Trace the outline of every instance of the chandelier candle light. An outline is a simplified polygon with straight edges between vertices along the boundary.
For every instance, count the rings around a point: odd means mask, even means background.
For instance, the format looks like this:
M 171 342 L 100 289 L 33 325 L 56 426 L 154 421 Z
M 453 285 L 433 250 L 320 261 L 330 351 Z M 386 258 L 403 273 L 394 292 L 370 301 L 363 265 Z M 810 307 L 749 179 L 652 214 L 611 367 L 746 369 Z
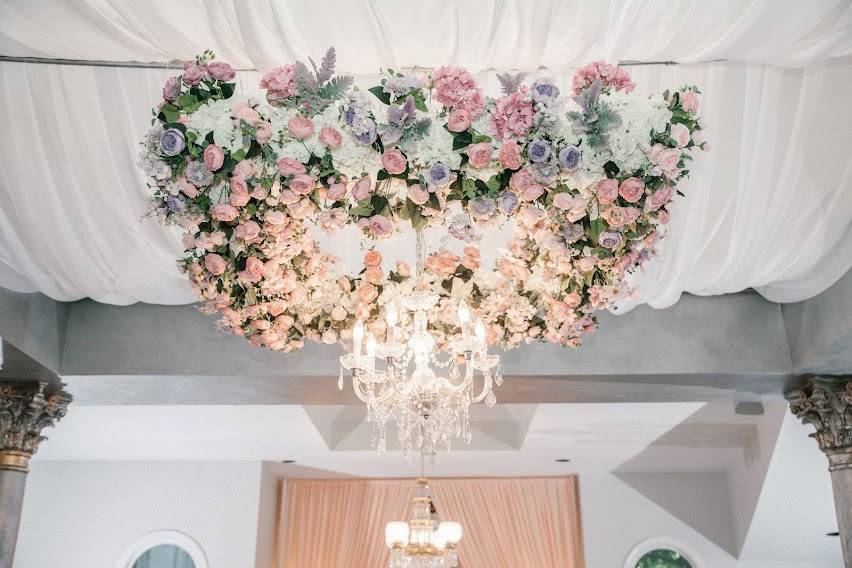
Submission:
M 401 326 L 399 309 L 392 303 L 385 307 L 386 330 L 385 341 L 379 342 L 373 333 L 366 333 L 366 348 L 364 348 L 364 323 L 359 319 L 352 330 L 353 350 L 340 358 L 341 370 L 338 387 L 343 390 L 343 369 L 351 370 L 354 392 L 368 406 L 368 420 L 373 422 L 377 448 L 382 453 L 386 448 L 387 425 L 391 418 L 395 418 L 400 448 L 410 457 L 412 450 L 419 450 L 434 460 L 439 447 L 449 448 L 454 436 L 470 442 L 469 406 L 482 401 L 491 407 L 497 402 L 491 386 L 502 383 L 499 355 L 488 355 L 485 326 L 481 318 L 476 318 L 471 331 L 471 311 L 463 298 L 458 305 L 459 337 L 449 343 L 449 357 L 445 360 L 439 360 L 434 336 L 430 333 L 428 312 L 436 306 L 440 297 L 423 284 L 425 252 L 422 231 L 417 231 L 417 283 L 412 294 L 402 300 L 403 315 L 408 325 Z M 447 369 L 446 376 L 435 372 L 432 365 L 440 369 Z M 477 376 L 481 377 L 481 388 L 474 388 Z

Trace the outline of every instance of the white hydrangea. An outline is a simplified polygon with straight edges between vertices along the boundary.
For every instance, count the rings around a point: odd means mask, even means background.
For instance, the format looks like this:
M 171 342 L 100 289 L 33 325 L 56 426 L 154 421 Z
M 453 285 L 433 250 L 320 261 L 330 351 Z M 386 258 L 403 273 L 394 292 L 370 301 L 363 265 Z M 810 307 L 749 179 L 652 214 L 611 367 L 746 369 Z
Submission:
M 643 164 L 646 158 L 640 147 L 641 143 L 647 143 L 650 130 L 664 131 L 667 123 L 672 119 L 671 111 L 667 107 L 666 101 L 660 95 L 648 96 L 639 94 L 614 91 L 608 95 L 602 96 L 621 117 L 623 123 L 621 127 L 612 130 L 609 134 L 609 146 L 612 152 L 612 159 L 624 170 L 631 171 L 636 169 Z
M 458 169 L 461 164 L 461 156 L 459 152 L 452 150 L 453 140 L 453 135 L 445 129 L 442 122 L 434 116 L 427 133 L 421 140 L 409 140 L 404 143 L 403 150 L 415 166 L 426 168 L 437 162 L 441 162 L 453 169 Z
M 378 172 L 382 167 L 379 154 L 370 146 L 357 143 L 348 133 L 343 133 L 341 148 L 331 150 L 334 166 L 344 175 L 351 179 L 359 177 L 365 173 L 375 180 Z
M 234 121 L 231 116 L 231 100 L 221 99 L 200 106 L 189 118 L 188 130 L 197 134 L 199 141 L 213 131 L 214 144 L 231 151 L 235 151 L 243 147 L 243 140 L 242 133 L 235 128 Z

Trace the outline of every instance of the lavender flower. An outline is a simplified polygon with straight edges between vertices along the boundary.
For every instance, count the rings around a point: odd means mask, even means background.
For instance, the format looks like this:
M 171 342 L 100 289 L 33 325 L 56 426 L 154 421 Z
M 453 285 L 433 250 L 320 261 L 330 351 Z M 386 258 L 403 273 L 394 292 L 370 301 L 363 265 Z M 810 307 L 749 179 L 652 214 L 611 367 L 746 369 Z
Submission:
M 584 236 L 584 230 L 581 224 L 574 223 L 568 225 L 562 229 L 561 234 L 563 238 L 567 244 L 571 244 L 577 241 Z
M 159 143 L 160 149 L 165 156 L 175 156 L 181 153 L 186 146 L 186 143 L 184 135 L 181 131 L 175 128 L 169 128 L 161 135 Z
M 527 154 L 531 162 L 536 163 L 543 162 L 548 159 L 551 153 L 550 145 L 546 142 L 539 139 L 535 139 L 527 146 Z
M 600 246 L 605 248 L 612 249 L 618 246 L 621 242 L 621 234 L 616 231 L 603 231 L 599 236 L 598 241 Z
M 577 147 L 572 145 L 564 148 L 559 152 L 558 157 L 559 162 L 566 171 L 571 172 L 577 170 L 580 166 L 582 162 L 582 151 Z
M 557 163 L 551 160 L 546 162 L 534 163 L 531 167 L 535 180 L 540 183 L 547 185 L 549 185 L 555 182 L 557 178 L 559 170 Z
M 497 208 L 493 200 L 484 198 L 476 198 L 468 202 L 468 210 L 472 216 L 478 219 L 484 219 L 493 215 Z
M 205 187 L 211 183 L 214 177 L 214 174 L 208 170 L 204 163 L 200 161 L 192 161 L 187 164 L 184 174 L 185 177 L 189 182 L 198 187 Z
M 559 96 L 560 92 L 559 88 L 555 85 L 547 80 L 538 80 L 533 85 L 531 89 L 531 95 L 534 101 L 542 105 L 547 105 L 553 101 Z
M 407 94 L 419 88 L 420 86 L 420 81 L 415 77 L 407 76 L 399 77 L 393 76 L 386 80 L 383 85 L 383 91 L 390 94 L 395 98 L 397 98 Z
M 169 212 L 177 214 L 181 214 L 184 210 L 186 205 L 185 200 L 180 196 L 168 195 L 165 200 L 166 206 Z
M 439 186 L 448 184 L 450 181 L 451 172 L 449 167 L 441 162 L 436 162 L 427 170 L 425 177 L 430 186 Z
M 516 195 L 510 191 L 504 190 L 498 197 L 498 207 L 501 213 L 507 215 L 511 215 L 515 210 L 518 204 L 518 199 Z
M 357 130 L 353 129 L 352 134 L 353 138 L 359 143 L 365 145 L 371 145 L 377 139 L 377 132 L 374 124 L 369 120 L 370 124 L 365 124 L 361 129 Z

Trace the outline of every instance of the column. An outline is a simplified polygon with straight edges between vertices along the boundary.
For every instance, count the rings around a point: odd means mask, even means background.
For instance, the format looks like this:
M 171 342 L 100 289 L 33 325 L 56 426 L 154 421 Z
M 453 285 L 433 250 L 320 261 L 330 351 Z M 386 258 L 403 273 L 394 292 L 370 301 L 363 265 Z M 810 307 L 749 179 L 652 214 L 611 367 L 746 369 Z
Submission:
M 846 567 L 852 568 L 852 377 L 814 377 L 807 380 L 802 388 L 789 391 L 785 395 L 790 404 L 791 411 L 805 424 L 812 424 L 816 431 L 810 436 L 815 438 L 820 448 L 826 455 L 829 463 L 835 502 L 839 533 Z
M 46 439 L 41 433 L 44 428 L 52 426 L 65 415 L 72 397 L 63 390 L 64 385 L 32 381 L 0 382 L 0 568 L 12 568 L 20 519 L 29 460 L 36 451 L 40 442 Z

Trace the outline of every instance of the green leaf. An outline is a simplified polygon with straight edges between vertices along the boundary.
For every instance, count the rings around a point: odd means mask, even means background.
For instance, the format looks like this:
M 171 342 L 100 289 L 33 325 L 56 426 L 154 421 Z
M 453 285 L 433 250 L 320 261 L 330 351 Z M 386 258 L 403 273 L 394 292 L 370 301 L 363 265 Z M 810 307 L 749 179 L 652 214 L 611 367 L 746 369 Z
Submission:
M 374 86 L 368 90 L 373 94 L 382 102 L 387 105 L 390 104 L 390 94 L 384 91 L 383 87 L 379 86 Z
M 222 96 L 226 99 L 231 97 L 234 93 L 236 84 L 234 83 L 221 83 L 219 86 L 222 92 Z
M 470 133 L 466 131 L 462 132 L 454 135 L 452 149 L 455 151 L 464 148 L 468 146 L 472 143 L 472 137 Z
M 603 219 L 599 218 L 591 221 L 588 228 L 587 233 L 589 237 L 592 242 L 597 243 L 600 234 L 605 230 L 607 226 Z
M 180 117 L 180 110 L 174 105 L 169 103 L 164 105 L 160 108 L 160 112 L 164 117 L 165 121 L 171 123 L 178 122 Z
M 616 177 L 620 170 L 616 164 L 611 161 L 609 161 L 604 164 L 603 168 L 608 178 L 612 179 Z

